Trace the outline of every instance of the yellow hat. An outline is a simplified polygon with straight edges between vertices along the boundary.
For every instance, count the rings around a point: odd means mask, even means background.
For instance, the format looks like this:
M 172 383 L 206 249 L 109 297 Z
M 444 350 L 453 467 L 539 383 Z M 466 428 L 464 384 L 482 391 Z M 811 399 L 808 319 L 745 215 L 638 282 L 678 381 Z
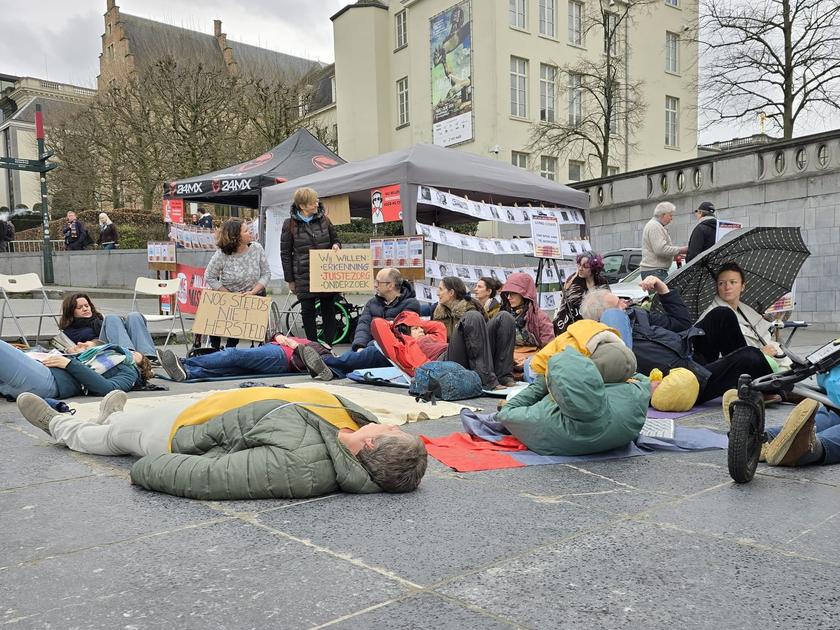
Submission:
M 674 368 L 662 379 L 660 370 L 653 370 L 651 374 L 651 380 L 657 380 L 657 376 L 661 377 L 661 381 L 651 397 L 651 406 L 660 411 L 678 412 L 690 410 L 694 406 L 699 394 L 699 383 L 695 375 L 689 370 L 685 368 Z

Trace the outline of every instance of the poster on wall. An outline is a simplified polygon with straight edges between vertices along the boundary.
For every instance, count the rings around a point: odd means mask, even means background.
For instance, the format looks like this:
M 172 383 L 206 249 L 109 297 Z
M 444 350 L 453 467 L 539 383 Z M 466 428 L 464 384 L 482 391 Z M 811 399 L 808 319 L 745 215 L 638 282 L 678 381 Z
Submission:
M 178 199 L 172 200 L 168 199 L 164 199 L 162 203 L 163 221 L 166 223 L 184 223 L 184 199 Z
M 464 0 L 430 18 L 431 80 L 433 130 L 433 144 L 444 147 L 465 142 L 473 139 L 471 37 L 471 0 Z
M 384 186 L 371 190 L 371 201 L 372 223 L 377 224 L 387 222 L 402 220 L 402 210 L 400 194 L 400 184 Z

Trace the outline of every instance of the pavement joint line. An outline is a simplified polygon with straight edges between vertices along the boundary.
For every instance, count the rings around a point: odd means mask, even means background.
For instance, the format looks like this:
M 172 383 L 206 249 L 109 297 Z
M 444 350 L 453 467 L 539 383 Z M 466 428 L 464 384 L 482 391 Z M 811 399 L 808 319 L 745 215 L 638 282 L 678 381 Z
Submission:
M 803 531 L 799 534 L 788 540 L 784 542 L 785 546 L 790 544 L 802 537 L 814 531 L 824 524 L 830 521 L 840 514 L 840 512 L 837 512 L 824 519 L 812 527 L 807 529 Z
M 510 625 L 515 628 L 523 630 L 529 630 L 529 627 L 506 617 L 498 614 L 472 603 L 453 596 L 430 589 L 426 591 L 446 601 L 457 604 L 481 615 Z
M 840 482 L 823 481 L 806 477 L 802 477 L 779 474 L 775 474 L 774 467 L 767 466 L 767 467 L 756 472 L 757 476 L 767 477 L 777 479 L 792 481 L 797 481 L 803 483 L 811 483 L 825 486 L 836 489 L 840 488 Z
M 380 603 L 344 615 L 333 619 L 327 622 L 314 626 L 310 626 L 308 630 L 318 630 L 329 627 L 347 620 L 352 619 L 363 614 L 367 613 L 400 601 L 408 598 L 402 595 L 402 597 L 390 599 Z M 414 596 L 413 592 L 410 596 Z
M 221 501 L 203 501 L 204 504 L 212 509 L 219 511 L 225 514 L 236 518 L 256 516 L 282 510 L 286 510 L 311 503 L 318 502 L 341 496 L 340 492 L 296 501 L 292 503 L 259 510 L 241 511 L 227 508 Z
M 840 563 L 815 557 L 757 542 L 747 538 L 736 538 L 710 532 L 688 529 L 669 522 L 663 522 L 639 517 L 628 519 L 633 522 L 650 525 L 655 527 L 706 538 L 721 542 L 733 543 L 737 545 L 784 556 L 813 562 L 833 567 L 840 567 Z
M 161 531 L 146 533 L 135 537 L 122 539 L 86 546 L 20 562 L 12 565 L 0 566 L 0 572 L 26 567 L 36 566 L 47 561 L 68 557 L 87 551 L 105 549 L 110 547 L 133 543 L 166 535 L 199 528 L 208 527 L 235 520 L 231 517 L 221 517 L 188 524 Z
M 92 478 L 98 478 L 100 475 L 92 474 L 75 477 L 65 478 L 34 482 L 26 485 L 0 489 L 0 494 L 10 494 L 22 490 L 53 484 L 75 481 Z
M 412 591 L 421 591 L 424 587 L 408 580 L 387 569 L 369 564 L 360 559 L 355 557 L 348 553 L 341 553 L 308 540 L 270 526 L 258 520 L 257 516 L 249 516 L 243 515 L 238 517 L 239 520 L 265 530 L 277 536 L 296 542 L 312 549 L 317 552 L 349 563 L 356 567 L 372 571 L 389 579 Z
M 680 495 L 674 495 L 657 491 L 650 491 L 625 483 L 621 482 L 604 475 L 590 471 L 582 467 L 571 464 L 562 464 L 562 465 L 582 473 L 586 475 L 590 475 L 610 482 L 614 484 L 634 491 L 647 492 L 655 494 L 659 494 L 670 497 L 676 497 Z

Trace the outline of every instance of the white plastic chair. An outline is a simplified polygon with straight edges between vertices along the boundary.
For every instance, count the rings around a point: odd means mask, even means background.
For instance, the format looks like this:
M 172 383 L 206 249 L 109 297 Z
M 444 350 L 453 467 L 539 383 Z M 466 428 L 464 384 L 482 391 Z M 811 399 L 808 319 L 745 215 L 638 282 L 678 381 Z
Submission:
M 176 319 L 180 321 L 184 342 L 188 353 L 189 347 L 183 317 L 179 305 L 178 294 L 181 288 L 182 278 L 176 278 L 168 280 L 160 280 L 152 278 L 138 277 L 136 280 L 131 310 L 138 311 L 136 304 L 138 295 L 170 296 L 171 312 L 167 315 L 142 313 L 148 322 L 156 322 L 172 320 L 172 324 L 165 340 L 164 346 L 165 348 L 175 329 Z
M 60 314 L 45 312 L 45 309 L 49 310 L 49 301 L 39 276 L 35 272 L 17 275 L 0 275 L 0 290 L 3 300 L 2 310 L 0 314 L 0 336 L 2 336 L 3 324 L 5 320 L 5 312 L 7 307 L 25 345 L 31 347 L 22 329 L 20 320 L 26 318 L 38 318 L 39 322 L 36 337 L 36 344 L 40 336 L 43 317 L 52 317 L 58 327 L 58 318 Z M 9 294 L 18 294 L 21 293 L 40 294 L 41 300 L 41 313 L 19 314 L 15 313 L 10 300 Z

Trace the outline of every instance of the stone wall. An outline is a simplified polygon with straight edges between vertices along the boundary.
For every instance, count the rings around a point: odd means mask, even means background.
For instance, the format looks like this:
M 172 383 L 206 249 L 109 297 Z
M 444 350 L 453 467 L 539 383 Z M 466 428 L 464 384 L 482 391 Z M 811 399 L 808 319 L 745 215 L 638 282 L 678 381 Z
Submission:
M 676 163 L 645 171 L 578 183 L 573 187 L 590 192 L 589 219 L 593 246 L 600 253 L 624 247 L 640 247 L 642 230 L 658 202 L 669 200 L 678 208 L 669 230 L 675 244 L 686 244 L 696 222 L 693 211 L 703 200 L 715 203 L 718 218 L 741 222 L 746 227 L 762 226 L 801 227 L 803 238 L 812 254 L 803 267 L 796 285 L 796 305 L 793 318 L 806 320 L 821 328 L 840 329 L 840 171 L 840 134 L 840 130 L 729 152 L 716 156 Z

